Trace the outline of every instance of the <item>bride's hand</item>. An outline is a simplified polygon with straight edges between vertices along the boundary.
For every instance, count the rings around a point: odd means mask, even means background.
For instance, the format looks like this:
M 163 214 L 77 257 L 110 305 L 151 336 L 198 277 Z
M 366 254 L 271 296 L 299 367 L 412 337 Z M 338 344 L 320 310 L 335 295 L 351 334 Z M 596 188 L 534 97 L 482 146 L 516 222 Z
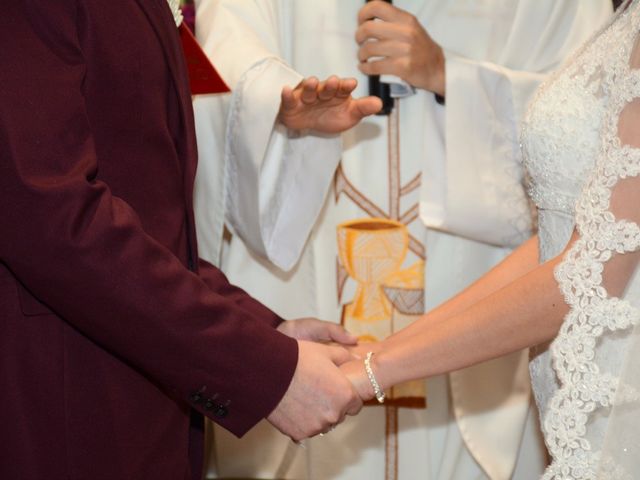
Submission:
M 355 346 L 357 343 L 357 337 L 346 331 L 341 325 L 331 322 L 323 321 L 313 318 L 303 318 L 282 322 L 277 328 L 280 332 L 298 340 L 327 343 L 334 343 L 343 346 Z
M 356 391 L 363 401 L 372 399 L 375 395 L 372 387 L 365 370 L 363 358 L 343 363 L 339 368 L 345 375 L 353 385 Z
M 349 346 L 346 347 L 353 357 L 363 360 L 366 356 L 369 351 L 376 353 L 381 349 L 382 342 L 360 342 L 355 345 Z

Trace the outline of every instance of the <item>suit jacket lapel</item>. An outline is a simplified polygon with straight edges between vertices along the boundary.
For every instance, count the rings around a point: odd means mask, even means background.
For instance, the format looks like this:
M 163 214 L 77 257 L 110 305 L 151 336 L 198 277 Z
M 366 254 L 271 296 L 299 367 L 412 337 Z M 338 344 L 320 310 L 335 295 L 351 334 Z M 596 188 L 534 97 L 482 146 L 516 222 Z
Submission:
M 195 132 L 193 122 L 193 114 L 187 69 L 177 27 L 166 0 L 136 0 L 139 5 L 149 20 L 164 50 L 165 58 L 170 69 L 175 89 L 179 99 L 182 122 L 182 133 L 181 137 L 185 142 L 181 145 L 177 145 L 179 152 L 183 155 L 186 162 L 183 166 L 184 171 L 187 201 L 191 202 L 192 190 L 192 184 L 195 173 L 196 163 Z
M 165 58 L 170 69 L 175 89 L 179 100 L 181 117 L 181 129 L 180 142 L 176 147 L 182 159 L 182 165 L 187 218 L 192 229 L 194 224 L 193 211 L 193 185 L 195 177 L 197 162 L 197 149 L 196 145 L 192 103 L 187 69 L 178 30 L 166 0 L 136 0 L 139 5 L 149 20 L 164 50 Z M 196 252 L 194 233 L 190 233 L 191 252 Z
M 140 7 L 144 12 L 156 33 L 164 51 L 167 62 L 171 71 L 176 88 L 180 89 L 183 84 L 183 75 L 180 69 L 182 66 L 182 54 L 180 50 L 179 38 L 177 33 L 177 29 L 166 0 L 136 0 Z

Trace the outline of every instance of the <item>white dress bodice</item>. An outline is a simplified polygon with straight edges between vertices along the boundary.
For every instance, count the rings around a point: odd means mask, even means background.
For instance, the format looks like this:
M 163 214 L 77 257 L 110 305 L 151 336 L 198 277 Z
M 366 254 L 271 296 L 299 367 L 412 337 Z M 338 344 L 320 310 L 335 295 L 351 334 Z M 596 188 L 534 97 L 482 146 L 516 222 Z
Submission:
M 615 23 L 582 48 L 574 58 L 539 88 L 524 119 L 521 139 L 524 161 L 530 182 L 529 193 L 538 210 L 538 224 L 540 263 L 544 262 L 560 254 L 567 245 L 575 226 L 575 206 L 589 173 L 594 167 L 601 141 L 600 134 L 602 121 L 607 107 L 608 93 L 602 87 L 605 80 L 601 74 L 607 70 L 602 63 L 601 51 L 605 50 L 606 39 L 616 34 L 611 28 L 621 26 Z M 546 345 L 533 349 L 530 366 L 535 398 L 543 419 L 549 401 L 558 386 L 556 376 L 551 367 L 551 355 Z
M 629 327 L 638 323 L 638 277 L 633 275 L 622 298 L 609 297 L 602 275 L 606 262 L 614 255 L 636 250 L 640 244 L 640 230 L 636 223 L 616 219 L 609 205 L 612 190 L 618 179 L 634 175 L 640 164 L 638 150 L 620 144 L 618 137 L 618 118 L 625 105 L 640 94 L 639 74 L 628 65 L 640 24 L 640 9 L 634 0 L 540 88 L 524 120 L 521 140 L 524 160 L 530 183 L 530 194 L 538 209 L 540 261 L 544 262 L 564 252 L 575 228 L 579 235 L 556 269 L 555 276 L 570 310 L 557 337 L 551 344 L 534 348 L 530 365 L 533 388 L 547 445 L 553 460 L 544 477 L 553 480 L 610 478 L 628 478 L 624 472 L 602 474 L 601 452 L 607 428 L 609 408 L 614 401 L 620 372 L 630 335 Z

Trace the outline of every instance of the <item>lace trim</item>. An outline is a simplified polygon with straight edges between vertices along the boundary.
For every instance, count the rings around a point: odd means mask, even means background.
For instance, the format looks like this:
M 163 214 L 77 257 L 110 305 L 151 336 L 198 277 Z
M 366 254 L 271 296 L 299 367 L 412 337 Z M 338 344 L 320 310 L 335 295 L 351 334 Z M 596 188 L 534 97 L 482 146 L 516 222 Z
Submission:
M 598 338 L 608 333 L 627 329 L 640 323 L 640 310 L 623 299 L 610 297 L 602 284 L 604 265 L 616 253 L 622 254 L 640 249 L 640 225 L 626 220 L 617 220 L 609 209 L 613 186 L 621 179 L 640 175 L 640 150 L 621 145 L 617 135 L 617 122 L 620 114 L 629 101 L 640 96 L 640 76 L 627 65 L 637 29 L 629 28 L 629 37 L 624 40 L 626 61 L 616 65 L 615 83 L 607 86 L 613 88 L 610 104 L 603 128 L 603 148 L 596 167 L 576 207 L 576 223 L 580 236 L 555 270 L 555 277 L 570 309 L 551 348 L 554 368 L 562 386 L 551 399 L 544 423 L 545 438 L 553 460 L 542 479 L 564 480 L 571 479 L 595 480 L 599 467 L 605 466 L 608 479 L 632 478 L 614 465 L 607 467 L 599 452 L 594 452 L 586 436 L 590 414 L 600 407 L 611 407 L 617 397 L 620 402 L 619 380 L 611 374 L 602 372 L 595 360 Z M 623 395 L 622 401 L 640 398 L 639 392 L 629 391 Z M 634 17 L 633 26 L 638 23 Z
M 529 104 L 525 117 L 530 117 L 532 108 L 539 102 L 540 98 L 549 86 L 555 83 L 559 77 L 565 74 L 567 69 L 576 63 L 579 58 L 583 56 L 588 49 L 591 48 L 598 38 L 612 26 L 626 11 L 626 7 L 620 7 L 602 27 L 594 33 L 592 37 L 568 57 L 561 68 L 559 68 L 548 77 L 540 86 L 536 91 Z M 526 124 L 521 125 L 521 138 L 525 136 Z M 628 3 L 635 0 L 627 0 Z

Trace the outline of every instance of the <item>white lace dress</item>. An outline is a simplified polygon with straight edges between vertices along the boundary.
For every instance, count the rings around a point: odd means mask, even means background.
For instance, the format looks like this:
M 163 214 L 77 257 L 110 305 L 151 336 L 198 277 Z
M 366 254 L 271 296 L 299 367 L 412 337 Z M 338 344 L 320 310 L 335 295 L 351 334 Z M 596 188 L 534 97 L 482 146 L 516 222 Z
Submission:
M 560 332 L 549 348 L 541 347 L 534 354 L 530 367 L 536 401 L 540 410 L 545 439 L 553 461 L 543 479 L 584 479 L 640 478 L 640 471 L 630 471 L 628 466 L 622 467 L 615 451 L 603 455 L 614 404 L 638 402 L 632 388 L 623 399 L 619 393 L 620 376 L 634 377 L 628 366 L 630 348 L 636 342 L 633 327 L 640 321 L 640 277 L 635 274 L 635 254 L 627 255 L 640 249 L 640 207 L 635 196 L 640 189 L 640 180 L 634 180 L 640 172 L 640 73 L 633 61 L 640 24 L 640 0 L 634 0 L 620 12 L 557 73 L 542 86 L 534 99 L 524 122 L 522 144 L 526 166 L 530 175 L 532 197 L 539 210 L 539 238 L 541 261 L 549 260 L 565 251 L 575 227 L 578 235 L 554 273 L 570 310 L 565 318 Z M 633 271 L 624 277 L 623 288 L 618 287 L 621 279 L 612 279 L 606 273 L 612 258 L 626 256 L 623 267 L 615 271 Z M 616 444 L 614 448 L 628 454 L 626 445 Z M 631 438 L 639 445 L 640 431 Z

